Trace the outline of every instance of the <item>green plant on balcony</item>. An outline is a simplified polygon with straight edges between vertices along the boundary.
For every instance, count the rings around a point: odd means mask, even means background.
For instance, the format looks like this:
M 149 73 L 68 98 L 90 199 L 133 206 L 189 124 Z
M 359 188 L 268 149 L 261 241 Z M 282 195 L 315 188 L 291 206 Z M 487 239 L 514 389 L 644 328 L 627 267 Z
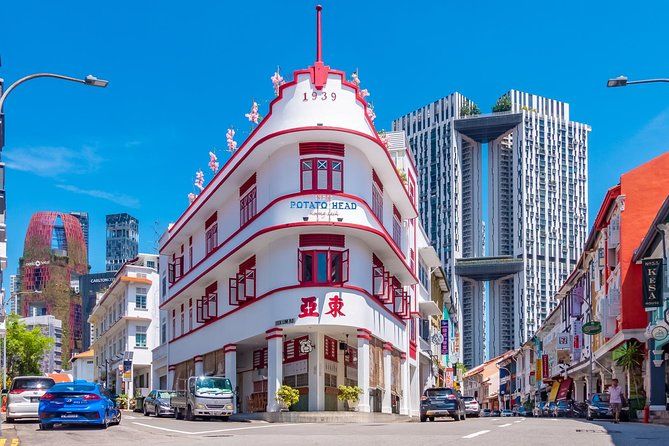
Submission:
M 460 115 L 461 117 L 468 116 L 480 115 L 480 110 L 476 104 L 472 103 L 467 103 L 463 104 L 460 110 Z
M 499 98 L 495 104 L 492 108 L 492 112 L 494 113 L 510 111 L 512 106 L 510 97 L 507 93 Z

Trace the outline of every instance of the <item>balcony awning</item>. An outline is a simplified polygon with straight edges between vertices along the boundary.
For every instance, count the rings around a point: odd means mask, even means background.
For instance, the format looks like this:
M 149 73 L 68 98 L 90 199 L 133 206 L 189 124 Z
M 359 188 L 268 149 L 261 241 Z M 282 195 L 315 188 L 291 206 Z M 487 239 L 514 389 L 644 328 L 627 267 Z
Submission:
M 442 315 L 442 311 L 439 307 L 434 301 L 430 300 L 431 301 L 423 301 L 419 303 L 419 309 L 422 315 L 427 316 L 438 316 Z
M 429 246 L 419 249 L 420 255 L 426 266 L 430 268 L 436 268 L 441 266 L 441 262 L 439 256 L 435 250 L 432 246 Z

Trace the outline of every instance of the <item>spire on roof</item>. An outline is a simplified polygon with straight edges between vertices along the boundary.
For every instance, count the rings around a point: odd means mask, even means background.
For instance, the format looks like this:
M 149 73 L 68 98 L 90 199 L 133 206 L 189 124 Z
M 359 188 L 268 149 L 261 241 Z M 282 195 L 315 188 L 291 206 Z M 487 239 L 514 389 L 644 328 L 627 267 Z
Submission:
M 310 69 L 311 79 L 317 90 L 321 90 L 325 85 L 330 68 L 323 63 L 322 58 L 321 17 L 322 6 L 317 4 L 316 9 L 316 60 L 314 64 Z

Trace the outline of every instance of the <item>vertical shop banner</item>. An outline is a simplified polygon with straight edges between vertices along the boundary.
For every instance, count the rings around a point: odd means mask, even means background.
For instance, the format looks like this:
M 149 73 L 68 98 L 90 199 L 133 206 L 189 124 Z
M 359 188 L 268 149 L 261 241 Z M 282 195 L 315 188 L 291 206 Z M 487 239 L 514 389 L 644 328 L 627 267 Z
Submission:
M 449 353 L 449 332 L 448 327 L 449 321 L 447 320 L 442 319 L 441 322 L 441 334 L 443 338 L 442 340 L 441 347 L 441 354 L 444 355 L 448 355 Z
M 572 360 L 576 362 L 580 361 L 581 357 L 581 353 L 583 346 L 583 339 L 582 328 L 583 322 L 579 320 L 574 320 L 572 323 Z
M 542 354 L 542 378 L 545 379 L 549 378 L 550 373 L 549 370 L 549 366 L 548 355 L 544 354 L 543 356 Z
M 542 359 L 537 359 L 536 361 L 535 374 L 535 378 L 536 382 L 541 382 L 542 378 Z
M 643 305 L 647 308 L 660 307 L 663 305 L 662 292 L 663 263 L 661 258 L 659 259 L 645 259 L 642 261 L 643 277 Z
M 584 300 L 584 292 L 585 288 L 581 283 L 571 290 L 571 303 L 570 316 L 575 318 L 581 316 L 582 312 L 582 307 Z

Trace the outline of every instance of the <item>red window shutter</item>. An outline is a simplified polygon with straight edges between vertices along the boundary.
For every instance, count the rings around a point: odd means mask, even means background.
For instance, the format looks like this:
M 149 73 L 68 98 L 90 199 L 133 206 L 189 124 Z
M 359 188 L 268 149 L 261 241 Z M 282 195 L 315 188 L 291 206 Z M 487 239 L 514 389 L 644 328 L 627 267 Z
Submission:
M 320 246 L 341 247 L 341 248 L 345 247 L 345 236 L 337 234 L 301 234 L 299 240 L 299 247 Z
M 237 280 L 236 278 L 230 278 L 229 281 L 229 304 L 233 306 L 235 306 L 239 305 L 238 289 Z
M 205 225 L 205 229 L 216 223 L 217 219 L 217 213 L 216 211 L 206 220 Z
M 299 144 L 299 155 L 330 155 L 344 157 L 345 155 L 345 148 L 344 144 L 329 142 L 304 142 Z
M 256 264 L 256 259 L 255 255 L 253 255 L 239 265 L 239 272 L 242 273 L 248 269 L 255 268 Z
M 217 291 L 217 282 L 214 282 L 205 288 L 205 294 L 216 293 Z
M 386 294 L 386 290 L 385 271 L 383 266 L 373 266 L 372 271 L 373 269 L 373 295 L 378 297 L 382 297 Z
M 383 185 L 375 170 L 372 170 L 372 175 L 373 181 L 379 189 L 382 193 L 383 191 Z
M 342 282 L 345 283 L 349 281 L 349 250 L 347 249 L 342 252 L 341 256 L 342 260 Z
M 401 223 L 402 220 L 402 217 L 398 209 L 397 209 L 395 205 L 393 205 L 393 213 Z
M 241 196 L 256 184 L 256 173 L 255 173 L 249 178 L 240 186 L 239 191 L 239 195 Z
M 383 264 L 382 262 L 373 252 L 372 256 L 373 254 L 372 260 L 373 266 L 381 266 L 382 268 Z

